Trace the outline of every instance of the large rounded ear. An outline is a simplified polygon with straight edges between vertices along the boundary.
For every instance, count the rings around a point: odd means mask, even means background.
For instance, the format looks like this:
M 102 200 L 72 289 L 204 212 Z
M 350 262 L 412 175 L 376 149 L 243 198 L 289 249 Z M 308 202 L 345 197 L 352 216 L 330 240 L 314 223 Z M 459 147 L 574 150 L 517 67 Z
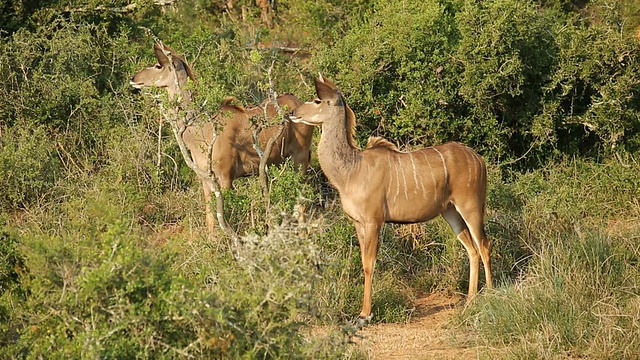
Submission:
M 337 91 L 338 91 L 337 86 L 331 81 L 325 77 L 322 76 L 322 74 L 319 74 L 319 80 L 321 81 L 333 89 Z
M 170 53 L 173 61 L 174 66 L 178 71 L 180 68 L 180 64 L 184 69 L 188 77 L 193 81 L 196 82 L 196 79 L 193 71 L 189 64 L 185 61 L 183 57 L 176 52 L 176 51 L 166 44 L 162 44 L 166 55 L 166 50 Z
M 154 46 L 154 51 L 159 64 L 163 66 L 163 67 L 167 67 L 171 65 L 171 63 L 169 59 L 165 53 L 164 45 L 160 43 L 155 43 Z
M 197 81 L 195 77 L 194 73 L 191 67 L 185 62 L 184 61 L 184 66 L 188 76 L 192 81 L 197 82 Z
M 336 89 L 325 83 L 326 78 L 324 82 L 322 78 L 316 78 L 315 81 L 316 92 L 319 99 L 324 100 L 336 100 L 339 96 L 339 95 Z

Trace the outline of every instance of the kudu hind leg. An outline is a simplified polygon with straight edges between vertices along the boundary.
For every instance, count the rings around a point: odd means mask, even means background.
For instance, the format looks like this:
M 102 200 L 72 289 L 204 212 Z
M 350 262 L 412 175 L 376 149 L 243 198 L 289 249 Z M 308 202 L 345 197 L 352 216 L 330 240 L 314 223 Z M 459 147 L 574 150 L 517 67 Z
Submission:
M 480 207 L 480 210 L 473 208 L 471 210 L 457 209 L 464 220 L 470 232 L 476 247 L 480 255 L 484 267 L 486 287 L 491 289 L 493 286 L 492 282 L 491 261 L 490 255 L 491 251 L 491 244 L 486 235 L 484 228 L 484 207 Z
M 442 215 L 450 226 L 460 242 L 461 242 L 467 252 L 469 260 L 469 281 L 467 302 L 473 299 L 477 293 L 478 289 L 479 265 L 480 257 L 466 222 L 454 207 L 451 207 L 442 213 Z

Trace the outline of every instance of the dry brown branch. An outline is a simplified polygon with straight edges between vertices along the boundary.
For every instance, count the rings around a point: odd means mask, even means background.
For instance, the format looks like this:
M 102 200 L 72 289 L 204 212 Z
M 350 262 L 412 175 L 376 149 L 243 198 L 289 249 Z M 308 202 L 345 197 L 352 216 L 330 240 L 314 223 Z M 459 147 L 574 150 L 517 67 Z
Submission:
M 224 199 L 218 182 L 213 173 L 211 163 L 208 164 L 209 171 L 205 172 L 197 166 L 193 160 L 183 140 L 182 135 L 186 128 L 186 125 L 179 128 L 177 119 L 166 110 L 161 102 L 159 102 L 159 107 L 163 116 L 170 125 L 179 148 L 184 160 L 188 167 L 194 171 L 199 177 L 207 180 L 212 188 L 216 201 L 216 218 L 220 227 L 223 231 L 231 240 L 232 251 L 235 255 L 238 248 L 239 238 L 233 229 L 228 225 L 224 216 Z M 209 155 L 217 138 L 217 132 L 214 130 L 212 142 L 209 148 Z
M 267 161 L 270 155 L 276 140 L 281 137 L 285 129 L 284 125 L 280 125 L 278 130 L 268 141 L 265 147 L 265 153 L 260 161 L 259 170 L 259 179 L 264 196 L 267 197 L 269 192 L 268 186 Z M 272 76 L 273 67 L 275 62 L 273 61 L 267 71 L 269 83 L 269 95 L 270 99 L 277 111 L 278 117 L 284 119 L 281 109 L 277 101 L 278 96 L 274 88 L 274 84 Z
M 138 3 L 134 3 L 121 7 L 108 7 L 103 5 L 99 5 L 95 7 L 89 7 L 89 6 L 73 8 L 68 6 L 64 8 L 64 11 L 73 13 L 76 12 L 84 13 L 89 12 L 98 12 L 107 11 L 111 12 L 124 14 L 132 12 L 138 7 Z M 178 2 L 180 0 L 154 0 L 154 5 L 159 6 L 165 6 L 172 5 Z
M 207 166 L 208 170 L 206 172 L 199 168 L 192 158 L 185 144 L 182 136 L 190 122 L 185 122 L 180 128 L 178 125 L 178 117 L 184 115 L 177 111 L 170 112 L 163 106 L 162 102 L 158 102 L 160 110 L 167 121 L 170 124 L 181 153 L 186 164 L 190 168 L 201 178 L 206 180 L 211 188 L 216 199 L 216 218 L 220 227 L 232 242 L 230 246 L 233 254 L 236 255 L 238 250 L 239 238 L 233 229 L 228 225 L 224 216 L 224 199 L 218 182 L 214 174 L 211 159 L 211 154 L 214 145 L 217 139 L 218 133 L 215 129 L 212 132 L 212 140 L 208 149 L 208 162 Z M 175 82 L 176 88 L 181 88 L 176 77 Z M 172 55 L 170 51 L 166 51 L 165 55 L 170 58 Z M 193 117 L 196 117 L 195 111 L 192 111 Z
M 278 95 L 274 88 L 272 76 L 273 67 L 275 62 L 272 62 L 267 71 L 269 83 L 269 101 L 275 108 L 278 114 L 278 118 L 282 119 L 283 123 L 278 126 L 278 130 L 270 137 L 265 146 L 264 151 L 260 150 L 258 135 L 264 128 L 264 123 L 256 124 L 256 129 L 253 134 L 254 147 L 260 158 L 260 162 L 258 168 L 258 174 L 259 182 L 264 197 L 268 199 L 269 189 L 268 172 L 267 163 L 277 139 L 281 138 L 285 129 L 283 112 L 277 101 Z M 267 107 L 265 104 L 264 111 L 264 115 L 263 119 L 268 120 Z

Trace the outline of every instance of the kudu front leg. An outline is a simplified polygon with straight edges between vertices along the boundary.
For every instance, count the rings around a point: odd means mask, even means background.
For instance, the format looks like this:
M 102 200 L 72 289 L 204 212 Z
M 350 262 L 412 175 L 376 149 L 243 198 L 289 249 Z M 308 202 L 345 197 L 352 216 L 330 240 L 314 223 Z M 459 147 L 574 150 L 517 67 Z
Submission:
M 209 233 L 213 233 L 215 229 L 215 219 L 212 208 L 212 201 L 211 192 L 212 190 L 208 180 L 202 179 L 202 184 L 204 196 L 205 208 L 206 219 L 206 223 Z
M 378 249 L 379 233 L 381 225 L 379 224 L 356 224 L 356 229 L 358 236 L 361 254 L 362 265 L 364 274 L 364 289 L 362 309 L 361 308 L 360 319 L 368 321 L 372 318 L 372 286 L 373 274 L 377 257 Z

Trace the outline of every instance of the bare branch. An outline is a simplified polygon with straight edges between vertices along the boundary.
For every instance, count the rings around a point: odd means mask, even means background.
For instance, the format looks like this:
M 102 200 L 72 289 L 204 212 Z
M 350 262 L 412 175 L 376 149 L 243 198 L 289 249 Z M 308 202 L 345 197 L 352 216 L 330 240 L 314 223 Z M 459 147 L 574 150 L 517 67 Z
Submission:
M 239 237 L 235 232 L 227 223 L 224 217 L 224 199 L 219 184 L 213 171 L 213 165 L 211 162 L 213 147 L 217 139 L 218 134 L 214 126 L 212 132 L 212 140 L 208 147 L 208 158 L 207 171 L 202 170 L 193 160 L 184 142 L 182 135 L 191 122 L 187 120 L 180 128 L 178 125 L 178 121 L 177 117 L 181 115 L 179 111 L 173 111 L 172 113 L 164 108 L 162 102 L 158 102 L 160 108 L 165 118 L 171 126 L 177 143 L 187 166 L 193 170 L 200 178 L 205 180 L 210 187 L 214 194 L 216 199 L 216 218 L 220 227 L 232 241 L 232 252 L 237 255 L 239 241 Z M 177 89 L 182 89 L 176 76 L 174 80 Z M 166 55 L 169 59 L 173 58 L 171 52 L 163 49 Z M 183 99 L 181 97 L 177 99 L 177 109 L 180 110 L 180 105 Z M 194 109 L 190 113 L 195 114 Z M 163 48 L 162 42 L 159 42 Z M 172 60 L 169 64 L 173 64 Z M 185 117 L 189 117 L 186 113 Z
M 103 5 L 99 5 L 95 7 L 90 7 L 86 6 L 84 7 L 72 8 L 68 6 L 64 8 L 64 12 L 78 12 L 82 13 L 91 12 L 99 12 L 104 11 L 123 14 L 129 13 L 134 11 L 138 7 L 138 3 L 134 3 L 121 7 L 108 7 Z M 172 5 L 178 2 L 180 0 L 154 0 L 154 5 L 159 6 L 163 6 Z
M 267 162 L 270 156 L 275 143 L 282 135 L 285 129 L 284 124 L 280 125 L 278 130 L 268 141 L 265 147 L 264 154 L 260 155 L 259 174 L 259 181 L 265 198 L 268 198 L 269 191 L 268 186 L 268 181 Z M 272 102 L 277 111 L 279 118 L 282 118 L 284 123 L 284 117 L 281 109 L 277 101 L 278 96 L 274 88 L 274 84 L 272 76 L 272 73 L 275 62 L 273 60 L 267 71 L 269 83 L 269 94 L 270 102 Z M 256 146 L 258 144 L 256 134 L 253 135 Z M 265 118 L 266 116 L 266 106 L 265 108 Z
M 296 53 L 301 51 L 301 48 L 297 47 L 278 46 L 276 45 L 266 46 L 262 44 L 258 44 L 255 46 L 250 46 L 249 48 L 250 50 L 265 51 L 269 52 L 272 51 L 283 53 Z
M 213 137 L 209 147 L 209 163 L 208 165 L 209 171 L 205 171 L 198 167 L 193 160 L 183 140 L 182 135 L 187 126 L 178 127 L 178 123 L 176 119 L 171 116 L 160 102 L 159 106 L 163 115 L 171 127 L 183 158 L 188 167 L 194 171 L 200 178 L 205 179 L 211 188 L 216 198 L 216 218 L 220 227 L 227 236 L 231 239 L 234 253 L 238 250 L 239 237 L 231 227 L 227 223 L 224 217 L 224 199 L 218 182 L 212 170 L 211 157 L 211 153 L 214 144 L 217 139 L 217 132 L 213 130 Z

